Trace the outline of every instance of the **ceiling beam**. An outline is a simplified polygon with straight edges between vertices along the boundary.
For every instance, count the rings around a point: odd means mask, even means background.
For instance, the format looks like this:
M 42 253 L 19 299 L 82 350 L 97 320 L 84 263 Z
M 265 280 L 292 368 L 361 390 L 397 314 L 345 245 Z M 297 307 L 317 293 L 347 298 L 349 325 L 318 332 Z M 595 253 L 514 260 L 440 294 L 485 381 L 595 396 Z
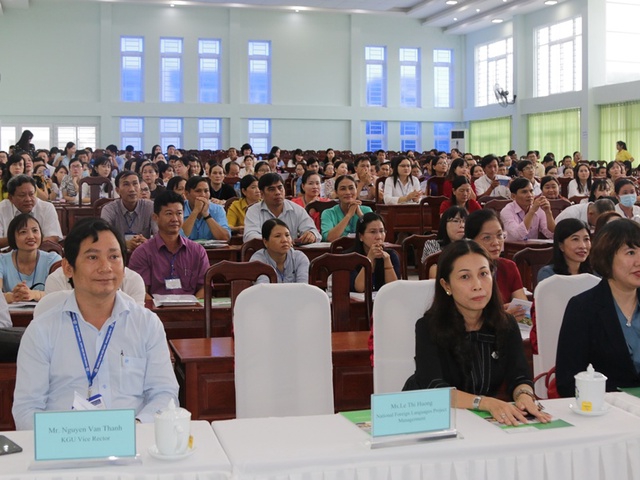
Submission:
M 469 1 L 465 1 L 463 4 L 459 4 L 445 9 L 433 15 L 426 17 L 422 19 L 422 24 L 427 24 L 439 21 L 443 19 L 456 17 L 456 16 L 464 14 L 466 12 L 475 12 L 475 5 L 482 3 L 483 0 L 473 0 Z M 501 6 L 497 8 L 504 8 Z
M 522 6 L 536 1 L 538 0 L 518 0 L 518 4 L 512 3 L 508 3 L 492 9 L 482 12 L 460 21 L 454 23 L 450 23 L 448 26 L 444 27 L 444 33 L 456 33 L 454 31 L 486 20 L 490 21 L 501 16 L 508 13 L 509 19 L 518 12 L 512 12 Z M 508 18 L 504 18 L 503 20 L 508 20 Z M 422 21 L 424 25 L 426 22 Z
M 411 7 L 406 11 L 407 15 L 412 16 L 416 16 L 421 11 L 425 9 L 434 4 L 442 2 L 439 0 L 422 0 L 417 3 Z

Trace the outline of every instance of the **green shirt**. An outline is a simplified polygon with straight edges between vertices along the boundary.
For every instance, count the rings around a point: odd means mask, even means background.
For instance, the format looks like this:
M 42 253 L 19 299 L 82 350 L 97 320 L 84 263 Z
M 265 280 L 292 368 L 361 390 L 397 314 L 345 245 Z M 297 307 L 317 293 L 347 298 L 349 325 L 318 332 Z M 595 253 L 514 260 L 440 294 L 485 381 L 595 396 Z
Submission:
M 330 230 L 343 220 L 345 216 L 339 204 L 331 208 L 323 211 L 321 217 L 321 232 L 323 241 L 328 241 L 327 236 Z M 357 215 L 354 215 L 341 235 L 342 236 L 346 236 L 350 234 L 355 234 L 357 222 L 359 218 Z M 373 212 L 370 207 L 361 205 L 360 208 L 363 214 Z

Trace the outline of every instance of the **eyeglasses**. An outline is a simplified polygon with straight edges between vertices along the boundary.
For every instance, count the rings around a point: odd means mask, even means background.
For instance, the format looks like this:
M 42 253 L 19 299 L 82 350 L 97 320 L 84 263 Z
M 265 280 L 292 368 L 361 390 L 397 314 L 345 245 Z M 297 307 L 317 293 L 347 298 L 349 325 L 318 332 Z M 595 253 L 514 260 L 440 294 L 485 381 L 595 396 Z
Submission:
M 460 218 L 452 218 L 447 220 L 448 223 L 458 224 L 465 224 L 465 220 Z
M 479 240 L 483 243 L 492 243 L 495 239 L 495 241 L 502 242 L 506 240 L 506 234 L 502 233 L 499 234 L 491 235 L 489 235 L 489 234 L 481 236 Z

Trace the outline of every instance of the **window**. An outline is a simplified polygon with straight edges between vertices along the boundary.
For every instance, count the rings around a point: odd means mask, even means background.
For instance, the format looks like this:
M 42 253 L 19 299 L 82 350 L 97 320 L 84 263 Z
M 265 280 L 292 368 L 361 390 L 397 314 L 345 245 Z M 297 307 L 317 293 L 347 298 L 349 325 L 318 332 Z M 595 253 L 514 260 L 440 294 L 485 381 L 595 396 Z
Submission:
M 506 39 L 476 47 L 475 52 L 475 75 L 476 87 L 475 106 L 478 107 L 497 103 L 494 92 L 494 86 L 498 85 L 506 91 L 513 92 L 513 45 L 512 36 Z
M 470 142 L 468 150 L 475 155 L 484 156 L 491 153 L 498 154 L 502 152 L 506 152 L 511 149 L 511 117 L 502 117 L 493 119 L 478 121 L 471 121 L 469 125 L 469 132 Z
M 96 126 L 59 126 L 57 129 L 57 145 L 63 146 L 68 142 L 72 142 L 76 144 L 77 148 L 82 149 L 88 147 L 95 149 L 97 143 Z M 124 149 L 125 145 L 120 146 Z
M 627 82 L 640 80 L 640 50 L 631 46 L 640 44 L 640 31 L 638 27 L 640 20 L 640 5 L 637 1 L 621 0 L 607 0 L 605 9 L 606 23 L 605 52 L 606 62 L 606 83 L 611 84 Z
M 267 41 L 249 41 L 249 103 L 254 104 L 271 104 L 271 44 Z
M 616 150 L 615 146 L 617 141 L 621 140 L 626 143 L 628 151 L 637 159 L 640 154 L 635 152 L 640 152 L 640 101 L 600 106 L 600 159 L 611 160 L 615 158 Z
M 183 40 L 180 38 L 160 38 L 161 67 L 160 90 L 160 100 L 163 102 L 182 102 L 182 62 Z
M 371 46 L 365 48 L 366 80 L 366 106 L 386 106 L 386 47 L 375 47 Z
M 0 129 L 0 150 L 4 151 L 8 153 L 11 145 L 14 145 L 18 138 L 16 135 L 16 127 L 12 126 L 2 126 Z
M 580 109 L 573 109 L 571 110 L 558 111 L 539 114 L 533 114 L 528 116 L 528 138 L 529 150 L 538 150 L 542 152 L 554 152 L 557 158 L 561 158 L 565 155 L 572 155 L 574 151 L 580 151 Z
M 120 41 L 121 61 L 121 101 L 126 102 L 143 102 L 143 60 L 144 46 L 143 37 L 126 37 L 122 36 Z
M 401 150 L 405 151 L 409 150 L 420 151 L 421 148 L 420 143 L 420 122 L 400 122 L 400 130 Z
M 404 107 L 420 107 L 420 50 L 417 48 L 400 48 L 399 52 L 400 68 L 400 104 Z
M 438 123 L 434 123 L 434 147 L 439 151 L 450 152 L 450 134 L 455 124 L 451 123 L 440 122 Z
M 199 119 L 199 150 L 216 150 L 220 149 L 221 119 L 207 118 L 209 119 Z
M 174 145 L 177 149 L 182 148 L 182 142 L 183 122 L 182 118 L 160 118 L 160 144 L 162 148 L 162 151 L 167 151 L 168 145 Z
M 199 99 L 200 103 L 220 103 L 220 93 L 219 89 L 220 81 L 219 63 L 220 61 L 220 40 L 201 39 L 199 42 Z
M 271 143 L 270 120 L 266 119 L 249 119 L 248 124 L 248 134 L 249 138 L 248 142 L 252 145 L 254 153 L 258 154 L 269 152 Z
M 33 135 L 31 142 L 35 147 L 37 149 L 50 149 L 51 145 L 51 128 L 47 126 L 48 127 L 39 127 L 27 125 L 19 127 L 20 136 L 24 130 L 30 130 Z
M 120 128 L 121 146 L 132 145 L 136 151 L 143 151 L 144 118 L 140 118 L 122 117 L 120 120 Z
M 366 151 L 375 151 L 380 149 L 387 150 L 387 123 L 383 121 L 366 121 Z
M 434 73 L 434 107 L 439 108 L 453 108 L 453 50 L 437 49 L 433 51 Z
M 581 17 L 537 29 L 535 33 L 536 71 L 536 79 L 535 96 L 541 97 L 563 92 L 578 91 L 582 90 L 582 26 Z

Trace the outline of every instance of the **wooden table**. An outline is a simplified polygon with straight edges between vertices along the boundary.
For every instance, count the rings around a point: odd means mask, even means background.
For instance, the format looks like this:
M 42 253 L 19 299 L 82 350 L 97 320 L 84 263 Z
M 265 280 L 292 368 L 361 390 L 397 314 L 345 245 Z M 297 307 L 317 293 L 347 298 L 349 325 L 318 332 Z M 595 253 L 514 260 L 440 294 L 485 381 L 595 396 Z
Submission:
M 232 338 L 198 338 L 196 339 L 174 339 L 169 342 L 176 359 L 175 366 L 176 376 L 180 385 L 180 403 L 192 413 L 192 419 L 210 420 L 235 418 L 234 346 Z M 332 346 L 334 397 L 334 404 L 336 411 L 363 409 L 369 408 L 370 396 L 373 391 L 373 380 L 368 347 L 369 332 L 334 332 L 332 336 Z
M 225 260 L 229 261 L 238 262 L 240 258 L 241 245 L 226 245 L 221 247 L 209 248 L 205 247 L 209 261 L 210 265 L 213 265 L 221 261 Z
M 389 205 L 381 204 L 377 204 L 376 211 L 383 219 L 385 224 L 385 228 L 387 232 L 386 237 L 386 241 L 392 243 L 396 241 L 397 233 L 404 232 L 411 234 L 421 234 L 420 204 L 414 204 Z M 424 229 L 430 229 L 430 224 L 426 224 Z

